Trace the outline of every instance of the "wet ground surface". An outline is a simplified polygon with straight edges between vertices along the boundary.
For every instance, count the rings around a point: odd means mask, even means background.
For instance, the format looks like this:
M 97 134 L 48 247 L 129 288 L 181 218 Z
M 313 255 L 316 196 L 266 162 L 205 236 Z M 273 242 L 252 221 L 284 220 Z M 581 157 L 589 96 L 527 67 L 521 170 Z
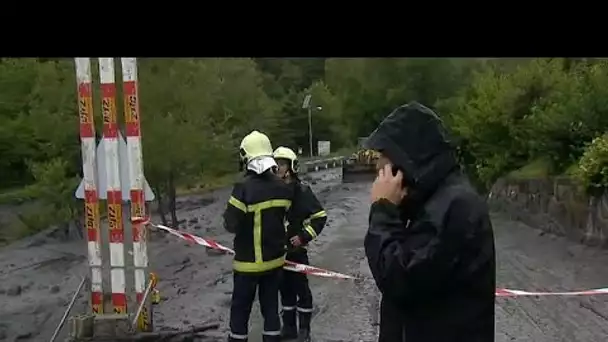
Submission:
M 315 301 L 315 311 L 313 319 L 313 337 L 315 341 L 376 341 L 379 296 L 369 272 L 362 248 L 362 241 L 367 225 L 369 184 L 340 184 L 340 175 L 333 171 L 315 174 L 313 187 L 328 211 L 329 221 L 323 233 L 310 248 L 311 262 L 317 266 L 358 276 L 360 280 L 350 281 L 321 278 L 310 279 Z M 85 273 L 86 251 L 83 241 L 63 242 L 37 238 L 25 240 L 0 250 L 0 341 L 48 341 L 81 277 Z M 160 279 L 159 288 L 164 301 L 155 310 L 155 326 L 180 328 L 212 320 L 221 322 L 220 329 L 209 334 L 208 340 L 225 340 L 232 283 L 231 257 L 185 243 L 172 236 L 156 232 L 150 245 L 150 259 Z M 495 213 L 493 220 L 495 229 L 498 259 L 497 282 L 500 287 L 527 290 L 567 290 L 604 287 L 608 285 L 608 252 L 587 247 L 553 236 L 541 234 L 536 230 Z M 571 342 L 608 341 L 608 296 L 585 297 L 498 298 L 496 308 L 496 341 Z M 221 215 L 229 194 L 228 188 L 203 196 L 194 196 L 180 199 L 179 217 L 185 220 L 179 229 L 203 236 L 212 237 L 231 247 L 231 236 L 222 230 Z M 261 319 L 256 305 L 253 312 L 249 341 L 261 341 Z M 74 311 L 85 311 L 86 296 L 80 296 Z

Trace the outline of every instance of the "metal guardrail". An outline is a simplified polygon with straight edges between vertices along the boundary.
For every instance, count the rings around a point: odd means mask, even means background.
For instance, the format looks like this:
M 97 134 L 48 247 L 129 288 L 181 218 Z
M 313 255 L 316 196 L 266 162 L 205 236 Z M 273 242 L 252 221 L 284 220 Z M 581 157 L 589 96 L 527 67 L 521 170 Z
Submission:
M 346 161 L 348 157 L 342 156 L 336 157 L 326 158 L 309 161 L 304 162 L 300 172 L 305 173 L 318 171 L 332 168 L 341 167 Z

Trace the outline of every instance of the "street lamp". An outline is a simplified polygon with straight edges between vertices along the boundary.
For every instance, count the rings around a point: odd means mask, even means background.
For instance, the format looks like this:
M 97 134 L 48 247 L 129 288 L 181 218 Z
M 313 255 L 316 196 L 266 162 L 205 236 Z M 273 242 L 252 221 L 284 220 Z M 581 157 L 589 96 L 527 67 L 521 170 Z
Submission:
M 309 154 L 312 159 L 313 156 L 313 148 L 312 127 L 312 110 L 313 106 L 311 104 L 311 95 L 307 94 L 303 102 L 302 107 L 304 109 L 308 109 L 308 113 L 309 143 Z M 322 106 L 317 106 L 314 108 L 318 111 L 321 111 L 323 109 Z

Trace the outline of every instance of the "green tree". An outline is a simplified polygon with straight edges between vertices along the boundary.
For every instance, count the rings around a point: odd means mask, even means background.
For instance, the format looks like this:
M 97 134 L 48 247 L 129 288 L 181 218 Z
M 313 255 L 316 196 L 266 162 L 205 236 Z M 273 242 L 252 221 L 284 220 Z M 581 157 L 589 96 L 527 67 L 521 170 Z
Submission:
M 179 185 L 198 179 L 236 171 L 238 160 L 238 143 L 245 134 L 254 129 L 264 131 L 272 137 L 281 135 L 280 120 L 280 104 L 268 97 L 262 89 L 263 78 L 251 59 L 154 59 L 141 61 L 141 73 L 142 124 L 146 174 L 158 195 L 160 212 L 163 222 L 167 222 L 165 216 L 165 209 L 169 210 L 174 225 L 178 222 L 175 205 L 176 189 Z

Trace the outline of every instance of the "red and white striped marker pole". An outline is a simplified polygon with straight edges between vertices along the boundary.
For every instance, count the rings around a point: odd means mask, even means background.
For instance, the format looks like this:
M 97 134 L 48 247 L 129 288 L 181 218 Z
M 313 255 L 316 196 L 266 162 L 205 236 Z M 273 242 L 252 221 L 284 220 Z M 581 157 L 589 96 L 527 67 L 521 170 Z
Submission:
M 130 184 L 131 212 L 131 217 L 146 217 L 144 190 L 145 183 L 141 142 L 140 106 L 138 92 L 137 75 L 138 71 L 136 58 L 121 58 L 123 82 L 124 106 L 124 112 L 126 127 L 127 154 Z M 141 224 L 132 223 L 133 254 L 135 271 L 135 288 L 138 305 L 143 299 L 147 284 L 146 269 L 148 268 L 147 233 Z M 148 331 L 152 329 L 152 323 L 149 319 L 149 302 L 143 306 L 139 321 L 139 328 L 143 331 Z
M 127 314 L 127 302 L 124 251 L 124 228 L 122 218 L 122 196 L 119 164 L 118 143 L 118 127 L 116 107 L 116 94 L 114 62 L 113 58 L 99 58 L 100 85 L 101 91 L 101 105 L 103 117 L 103 138 L 106 158 L 105 162 L 107 179 L 107 210 L 109 233 L 112 303 L 115 314 Z
M 77 84 L 81 147 L 83 177 L 85 204 L 85 229 L 87 234 L 88 260 L 91 271 L 91 309 L 94 314 L 103 314 L 102 259 L 98 194 L 96 182 L 96 145 L 92 98 L 92 82 L 90 58 L 75 58 Z

